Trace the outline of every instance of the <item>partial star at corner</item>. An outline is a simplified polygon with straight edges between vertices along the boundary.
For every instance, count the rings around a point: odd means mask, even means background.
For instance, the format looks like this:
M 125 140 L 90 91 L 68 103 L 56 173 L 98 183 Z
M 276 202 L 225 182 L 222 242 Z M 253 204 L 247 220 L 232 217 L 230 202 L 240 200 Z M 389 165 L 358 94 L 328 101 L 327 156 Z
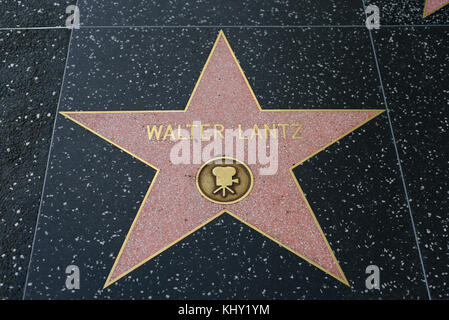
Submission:
M 434 13 L 440 9 L 444 7 L 449 4 L 449 0 L 426 0 L 426 1 L 423 14 L 423 18 L 425 18 Z

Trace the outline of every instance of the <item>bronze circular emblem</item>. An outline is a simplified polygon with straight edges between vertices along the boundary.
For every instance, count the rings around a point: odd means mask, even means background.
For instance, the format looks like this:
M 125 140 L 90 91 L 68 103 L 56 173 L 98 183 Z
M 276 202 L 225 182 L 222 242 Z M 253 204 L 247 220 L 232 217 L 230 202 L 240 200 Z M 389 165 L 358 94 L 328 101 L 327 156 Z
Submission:
M 197 187 L 202 196 L 212 202 L 220 204 L 230 204 L 235 203 L 245 198 L 251 191 L 253 184 L 253 176 L 249 167 L 244 163 L 235 159 L 227 157 L 220 157 L 209 160 L 202 165 L 198 171 L 196 178 Z

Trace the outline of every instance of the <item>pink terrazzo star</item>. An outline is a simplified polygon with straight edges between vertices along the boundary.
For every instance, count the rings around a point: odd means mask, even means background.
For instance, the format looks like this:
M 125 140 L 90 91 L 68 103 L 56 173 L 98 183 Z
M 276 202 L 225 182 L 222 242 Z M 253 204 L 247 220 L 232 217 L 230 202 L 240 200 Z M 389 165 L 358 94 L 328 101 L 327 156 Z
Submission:
M 430 15 L 448 4 L 449 4 L 449 0 L 426 0 L 423 16 L 424 18 Z
M 62 112 L 65 116 L 147 164 L 157 169 L 157 173 L 153 180 L 105 283 L 105 287 L 111 284 L 223 213 L 230 214 L 345 284 L 349 285 L 291 169 L 378 115 L 384 110 L 262 110 L 259 105 L 223 33 L 221 30 L 185 110 L 176 112 L 158 111 L 104 112 Z M 176 142 L 169 139 L 164 140 L 148 139 L 147 125 L 163 125 L 192 124 L 195 120 L 205 124 L 221 123 L 227 128 L 236 128 L 240 123 L 243 128 L 252 128 L 254 124 L 302 123 L 301 139 L 279 139 L 279 166 L 275 175 L 259 175 L 259 164 L 249 165 L 254 176 L 253 189 L 245 199 L 233 204 L 216 204 L 204 198 L 196 187 L 195 175 L 202 164 L 173 164 L 170 160 L 170 151 Z

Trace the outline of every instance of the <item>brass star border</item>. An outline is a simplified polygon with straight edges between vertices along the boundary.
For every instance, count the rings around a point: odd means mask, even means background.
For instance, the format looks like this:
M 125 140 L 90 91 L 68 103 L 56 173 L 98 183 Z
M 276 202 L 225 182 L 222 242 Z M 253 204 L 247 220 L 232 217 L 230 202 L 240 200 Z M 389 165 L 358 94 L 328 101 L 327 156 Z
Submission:
M 156 170 L 156 172 L 123 243 L 106 280 L 103 289 L 115 282 L 174 245 L 225 213 L 230 215 L 239 221 L 253 229 L 289 251 L 300 257 L 309 263 L 346 285 L 350 285 L 344 274 L 310 205 L 293 171 L 296 167 L 362 126 L 385 111 L 384 109 L 271 109 L 263 110 L 260 105 L 227 39 L 222 30 L 220 30 L 213 46 L 184 110 L 147 110 L 125 111 L 61 111 L 60 114 L 108 142 L 119 149 L 127 153 Z M 290 167 L 289 171 L 301 195 L 302 195 L 327 247 L 333 258 L 343 278 L 341 279 L 311 260 L 295 251 L 282 243 L 228 210 L 223 210 L 181 237 L 150 256 L 130 269 L 111 280 L 113 272 L 139 216 L 157 178 L 160 170 L 155 166 L 83 124 L 70 116 L 71 114 L 82 113 L 90 113 L 94 114 L 109 113 L 153 113 L 186 112 L 189 106 L 212 56 L 220 37 L 224 38 L 226 44 L 229 49 L 252 96 L 258 107 L 260 112 L 306 111 L 376 111 L 380 112 L 360 124 L 310 155 L 301 161 Z

